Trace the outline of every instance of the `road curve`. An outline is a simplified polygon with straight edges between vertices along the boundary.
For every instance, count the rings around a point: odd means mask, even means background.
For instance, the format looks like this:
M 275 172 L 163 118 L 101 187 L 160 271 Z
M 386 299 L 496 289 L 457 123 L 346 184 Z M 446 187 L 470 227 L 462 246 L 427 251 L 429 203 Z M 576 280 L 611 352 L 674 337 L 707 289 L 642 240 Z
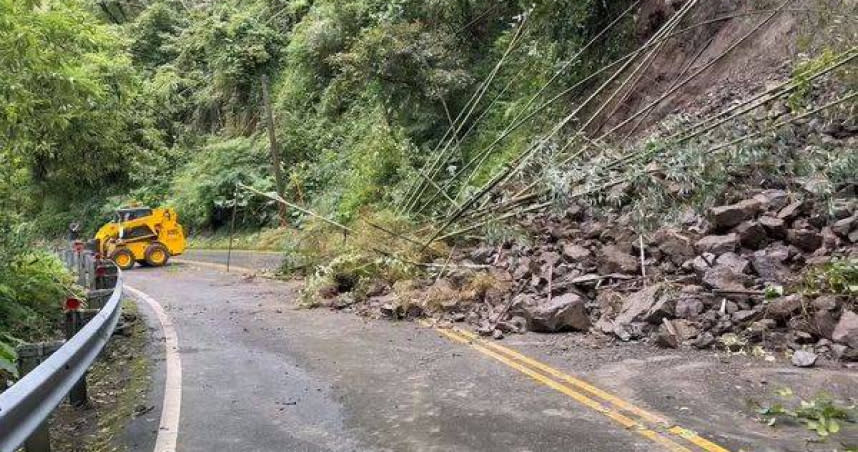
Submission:
M 653 441 L 634 427 L 623 427 L 608 415 L 469 346 L 464 335 L 453 341 L 432 329 L 413 324 L 365 320 L 348 313 L 294 309 L 295 284 L 224 273 L 212 267 L 178 264 L 162 269 L 137 268 L 127 273 L 128 284 L 159 302 L 177 330 L 182 370 L 181 416 L 176 446 L 179 451 L 380 450 L 458 451 L 497 450 L 577 450 L 586 451 L 649 450 L 715 450 L 686 441 Z M 725 448 L 755 450 L 770 447 L 784 451 L 805 446 L 804 436 L 793 436 L 791 431 L 774 431 L 743 414 L 746 395 L 759 392 L 759 380 L 764 385 L 804 383 L 848 392 L 853 375 L 836 372 L 811 375 L 798 370 L 741 361 L 726 365 L 716 359 L 631 349 L 632 357 L 623 355 L 629 348 L 573 351 L 560 355 L 556 343 L 546 342 L 546 336 L 527 335 L 503 343 L 553 368 L 580 375 L 658 416 L 663 416 Z

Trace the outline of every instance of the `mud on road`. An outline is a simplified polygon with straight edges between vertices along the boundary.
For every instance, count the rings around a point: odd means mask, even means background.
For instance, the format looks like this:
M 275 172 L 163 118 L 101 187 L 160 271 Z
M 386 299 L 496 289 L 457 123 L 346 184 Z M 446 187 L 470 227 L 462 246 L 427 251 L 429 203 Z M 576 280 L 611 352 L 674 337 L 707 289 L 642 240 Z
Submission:
M 128 273 L 128 283 L 158 301 L 176 325 L 183 375 L 178 450 L 669 450 L 673 446 L 651 440 L 634 428 L 625 428 L 611 418 L 467 344 L 449 340 L 435 330 L 407 322 L 370 321 L 347 313 L 295 308 L 295 283 L 244 278 L 201 266 L 178 264 L 162 269 L 136 269 Z M 562 373 L 582 379 L 633 405 L 698 433 L 703 438 L 730 450 L 796 450 L 841 448 L 858 442 L 858 431 L 847 428 L 825 444 L 814 443 L 816 436 L 800 426 L 782 425 L 772 429 L 757 420 L 749 401 L 774 401 L 776 389 L 789 387 L 805 398 L 825 390 L 846 404 L 858 398 L 856 374 L 839 370 L 793 368 L 786 362 L 769 363 L 759 359 L 706 352 L 666 351 L 641 345 L 593 348 L 578 343 L 575 335 L 539 335 L 530 333 L 501 340 L 500 344 Z M 675 438 L 675 443 L 690 450 L 706 450 Z

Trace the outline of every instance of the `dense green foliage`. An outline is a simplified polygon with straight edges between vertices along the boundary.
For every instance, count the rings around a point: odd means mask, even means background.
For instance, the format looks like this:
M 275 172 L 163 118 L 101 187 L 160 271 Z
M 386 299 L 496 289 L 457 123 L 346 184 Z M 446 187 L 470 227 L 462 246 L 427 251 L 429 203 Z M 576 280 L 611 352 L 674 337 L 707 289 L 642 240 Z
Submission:
M 459 113 L 470 111 L 454 138 L 459 147 L 448 163 L 450 172 L 474 157 L 518 116 L 539 104 L 528 102 L 564 61 L 631 2 L 603 2 L 599 0 L 544 0 L 540 2 L 472 0 L 443 1 L 431 0 L 268 0 L 205 2 L 162 0 L 90 2 L 85 0 L 0 0 L 0 299 L 0 334 L 31 339 L 46 334 L 34 325 L 46 324 L 66 288 L 62 269 L 46 255 L 30 252 L 35 239 L 61 236 L 70 220 L 81 221 L 89 234 L 119 205 L 134 201 L 149 204 L 174 204 L 190 233 L 223 227 L 236 205 L 238 226 L 244 229 L 277 224 L 277 210 L 269 202 L 242 193 L 233 201 L 238 181 L 268 191 L 274 190 L 262 95 L 262 76 L 268 77 L 287 199 L 348 223 L 363 209 L 384 210 L 401 199 L 419 168 L 434 157 Z M 518 152 L 563 109 L 560 102 L 541 111 L 494 150 L 486 172 Z M 563 80 L 541 95 L 546 99 L 622 50 L 629 36 L 620 31 L 562 74 Z M 299 225 L 307 219 L 295 212 L 287 220 Z M 473 93 L 485 91 L 476 106 L 468 105 Z
M 118 26 L 129 34 L 128 52 L 144 79 L 141 98 L 151 122 L 163 135 L 163 145 L 171 149 L 163 174 L 173 182 L 139 180 L 142 191 L 117 191 L 148 202 L 173 202 L 179 207 L 184 223 L 194 229 L 217 227 L 223 223 L 223 208 L 236 181 L 249 182 L 265 189 L 273 189 L 266 153 L 268 148 L 261 97 L 261 75 L 270 77 L 276 130 L 286 181 L 286 197 L 347 222 L 364 206 L 383 208 L 400 198 L 408 183 L 442 140 L 450 124 L 509 48 L 510 54 L 459 136 L 461 148 L 451 166 L 471 159 L 510 123 L 568 55 L 579 48 L 627 4 L 606 5 L 594 0 L 539 1 L 528 14 L 529 3 L 513 1 L 495 2 L 481 0 L 445 2 L 423 0 L 281 1 L 226 2 L 186 9 L 180 1 L 156 0 Z M 618 32 L 581 64 L 569 68 L 563 81 L 542 96 L 550 96 L 617 53 L 629 37 Z M 528 142 L 558 111 L 549 107 L 501 144 L 487 168 L 498 165 Z M 242 227 L 272 223 L 273 218 L 255 203 L 239 202 L 247 211 L 238 217 Z M 252 157 L 228 169 L 229 150 Z M 519 31 L 527 37 L 509 46 Z M 106 22 L 117 18 L 101 13 Z

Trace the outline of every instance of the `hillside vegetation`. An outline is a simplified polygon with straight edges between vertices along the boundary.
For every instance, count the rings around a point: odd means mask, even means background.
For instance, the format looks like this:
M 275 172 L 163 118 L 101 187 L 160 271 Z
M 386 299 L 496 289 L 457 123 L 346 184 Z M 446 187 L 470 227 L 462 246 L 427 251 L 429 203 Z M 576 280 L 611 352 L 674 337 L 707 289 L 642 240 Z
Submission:
M 294 248 L 293 267 L 308 270 L 343 253 L 393 256 L 406 263 L 447 254 L 444 244 L 427 248 L 425 239 L 451 239 L 478 234 L 480 239 L 504 240 L 518 233 L 502 220 L 584 199 L 593 206 L 631 206 L 643 223 L 660 221 L 680 204 L 711 205 L 733 181 L 724 166 L 747 162 L 777 145 L 783 123 L 742 123 L 757 107 L 728 116 L 712 116 L 754 89 L 764 93 L 759 106 L 787 100 L 794 117 L 808 112 L 835 119 L 855 111 L 855 5 L 853 1 L 744 2 L 551 0 L 533 2 L 474 0 L 229 0 L 214 2 L 198 0 L 0 0 L 0 130 L 0 296 L 5 306 L 20 305 L 27 296 L 15 276 L 47 257 L 34 258 L 28 247 L 37 239 L 60 236 L 70 220 L 82 221 L 89 233 L 117 206 L 131 202 L 175 205 L 190 234 L 222 231 L 234 209 L 240 230 L 285 226 L 286 239 L 265 238 Z M 858 164 L 854 153 L 827 150 L 795 165 L 780 166 L 773 174 L 824 175 L 831 191 L 854 178 Z M 276 192 L 262 91 L 268 79 L 283 198 L 307 210 L 286 209 L 282 220 L 272 200 L 237 187 L 242 183 L 264 193 Z M 666 177 L 677 184 L 670 191 L 646 178 L 657 160 L 676 171 Z M 702 105 L 697 100 L 711 88 L 734 93 L 734 98 Z M 709 148 L 738 139 L 729 151 L 715 159 Z M 777 67 L 752 65 L 763 56 L 781 61 Z M 731 74 L 745 72 L 740 85 L 729 85 Z M 820 80 L 832 80 L 824 94 L 815 86 Z M 362 238 L 342 241 L 343 229 Z M 818 110 L 821 98 L 835 103 Z M 676 105 L 694 112 L 679 116 Z

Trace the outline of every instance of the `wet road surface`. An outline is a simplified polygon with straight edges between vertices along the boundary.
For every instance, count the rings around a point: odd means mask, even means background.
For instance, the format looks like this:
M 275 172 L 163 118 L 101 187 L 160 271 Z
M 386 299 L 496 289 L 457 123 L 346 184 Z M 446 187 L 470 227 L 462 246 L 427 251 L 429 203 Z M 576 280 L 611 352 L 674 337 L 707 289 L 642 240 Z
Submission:
M 499 343 L 560 371 L 577 376 L 646 411 L 699 434 L 712 445 L 701 447 L 660 431 L 656 436 L 672 438 L 667 442 L 654 441 L 634 426 L 624 427 L 614 419 L 474 347 L 414 323 L 367 320 L 349 313 L 295 309 L 296 284 L 230 274 L 211 268 L 179 263 L 160 269 L 137 268 L 127 273 L 127 283 L 159 302 L 177 330 L 182 372 L 178 451 L 379 450 L 460 451 L 481 450 L 514 450 L 523 451 L 712 450 L 719 445 L 731 450 L 807 450 L 805 439 L 814 437 L 799 427 L 772 429 L 754 420 L 746 401 L 786 385 L 809 392 L 823 389 L 843 397 L 857 397 L 856 373 L 842 370 L 802 369 L 738 357 L 727 360 L 712 353 L 664 351 L 629 345 L 594 350 L 563 345 L 568 336 L 525 335 L 511 337 Z M 134 450 L 151 450 L 152 439 L 139 432 Z

